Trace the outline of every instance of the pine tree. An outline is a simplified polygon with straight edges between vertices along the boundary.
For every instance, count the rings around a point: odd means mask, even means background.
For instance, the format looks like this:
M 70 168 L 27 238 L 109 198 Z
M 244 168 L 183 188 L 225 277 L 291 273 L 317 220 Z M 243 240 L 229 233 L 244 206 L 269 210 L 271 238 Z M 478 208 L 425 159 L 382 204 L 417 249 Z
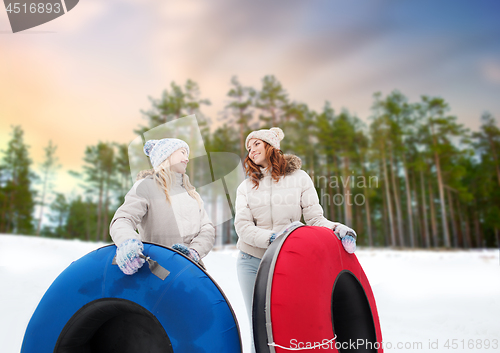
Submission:
M 326 176 L 325 183 L 320 183 L 325 186 L 327 194 L 320 194 L 320 200 L 326 196 L 327 201 L 326 205 L 329 210 L 329 220 L 336 221 L 341 217 L 340 212 L 337 213 L 335 209 L 335 199 L 337 195 L 338 187 L 334 181 L 339 172 L 336 168 L 335 160 L 339 157 L 335 154 L 334 133 L 333 134 L 334 128 L 335 113 L 329 101 L 326 101 L 323 107 L 323 111 L 318 116 L 316 122 L 318 143 L 320 147 L 319 152 L 326 157 L 324 165 Z
M 443 170 L 445 166 L 443 158 L 453 154 L 456 150 L 453 145 L 453 139 L 458 138 L 464 138 L 467 132 L 462 125 L 456 122 L 457 118 L 453 116 L 446 116 L 445 114 L 449 109 L 448 105 L 442 98 L 436 97 L 432 98 L 423 95 L 422 102 L 424 117 L 424 124 L 421 133 L 426 137 L 427 145 L 432 156 L 436 171 L 439 195 L 441 214 L 441 220 L 443 231 L 444 247 L 450 247 L 451 244 L 444 190 L 446 181 L 443 175 Z
M 476 173 L 474 176 L 475 180 L 471 182 L 475 190 L 474 197 L 476 212 L 481 215 L 481 223 L 477 224 L 477 228 L 483 228 L 485 237 L 482 241 L 478 238 L 479 245 L 483 247 L 483 242 L 490 245 L 495 244 L 500 247 L 500 160 L 500 130 L 494 118 L 490 113 L 486 112 L 481 116 L 481 122 L 480 131 L 473 134 L 473 141 L 472 145 L 476 150 L 475 160 L 479 161 L 474 166 Z
M 234 117 L 235 118 L 228 121 L 228 122 L 238 126 L 239 146 L 239 153 L 241 158 L 244 158 L 246 151 L 246 146 L 244 146 L 246 136 L 250 131 L 249 124 L 253 117 L 253 113 L 250 109 L 253 103 L 256 92 L 252 87 L 248 87 L 242 86 L 236 76 L 233 76 L 231 80 L 232 87 L 231 88 L 227 95 L 232 99 L 226 106 L 226 109 L 229 109 Z
M 200 90 L 197 83 L 188 79 L 183 87 L 171 81 L 170 90 L 165 89 L 159 99 L 149 98 L 152 106 L 149 110 L 141 112 L 147 121 L 147 126 L 140 126 L 135 132 L 140 135 L 153 128 L 166 123 L 170 121 L 175 120 L 187 115 L 196 114 L 199 124 L 206 124 L 206 120 L 200 110 L 202 105 L 210 105 L 210 100 L 199 98 L 200 94 Z
M 302 166 L 314 181 L 317 161 L 317 143 L 318 143 L 316 123 L 317 114 L 313 111 L 304 103 L 296 102 L 288 103 L 284 108 L 284 113 L 286 118 L 285 122 L 279 124 L 286 132 L 285 137 L 280 146 L 283 151 L 292 153 L 302 157 Z
M 278 80 L 272 75 L 267 75 L 262 80 L 262 88 L 260 92 L 258 92 L 256 106 L 258 108 L 264 113 L 259 116 L 260 120 L 264 122 L 265 127 L 269 128 L 278 126 L 282 122 L 284 114 L 283 110 L 288 103 L 288 95 Z
M 83 173 L 72 172 L 73 175 L 83 180 L 84 184 L 81 185 L 84 189 L 86 193 L 91 199 L 96 200 L 97 207 L 96 214 L 97 219 L 95 240 L 99 240 L 106 241 L 108 236 L 109 220 L 110 191 L 117 185 L 116 178 L 116 174 L 114 170 L 114 150 L 110 143 L 99 142 L 96 146 L 87 146 L 85 153 L 84 159 Z M 75 204 L 73 210 L 75 212 L 80 211 L 79 204 Z
M 54 177 L 55 172 L 60 166 L 58 163 L 58 159 L 55 155 L 56 149 L 57 151 L 57 146 L 53 145 L 50 139 L 49 143 L 45 149 L 45 159 L 41 166 L 42 177 L 41 178 L 43 186 L 42 188 L 42 192 L 39 203 L 40 211 L 38 221 L 36 234 L 40 236 L 41 227 L 42 225 L 47 194 L 51 192 L 53 185 L 52 181 Z
M 370 127 L 371 146 L 375 157 L 379 159 L 380 169 L 380 173 L 383 177 L 383 183 L 385 202 L 384 213 L 386 214 L 388 227 L 388 231 L 385 232 L 386 236 L 390 236 L 389 240 L 385 241 L 392 246 L 396 246 L 396 236 L 397 236 L 392 205 L 392 200 L 391 183 L 389 178 L 389 174 L 387 166 L 388 162 L 387 153 L 391 129 L 391 124 L 389 119 L 382 111 L 379 102 L 381 97 L 381 93 L 374 93 L 375 102 L 372 108 L 374 111 L 374 115 Z
M 50 206 L 51 212 L 49 218 L 52 222 L 56 224 L 56 225 L 52 233 L 55 236 L 61 238 L 67 237 L 66 230 L 66 226 L 69 209 L 69 205 L 64 194 L 60 193 L 56 193 L 56 197 Z
M 352 207 L 353 203 L 352 192 L 352 180 L 355 176 L 353 174 L 355 167 L 355 161 L 359 159 L 358 146 L 357 146 L 359 134 L 362 126 L 361 121 L 355 116 L 351 115 L 345 108 L 334 120 L 333 129 L 334 146 L 336 155 L 339 157 L 342 163 L 342 174 L 343 178 L 342 185 L 344 189 L 344 198 L 345 220 L 346 225 L 353 226 L 353 211 Z
M 34 229 L 33 225 L 34 199 L 37 193 L 31 189 L 32 181 L 36 176 L 31 170 L 32 161 L 29 156 L 28 151 L 28 147 L 24 142 L 24 132 L 20 126 L 13 126 L 11 135 L 12 137 L 7 146 L 7 150 L 3 151 L 4 155 L 1 168 L 2 177 L 1 194 L 3 194 L 1 207 L 0 232 L 19 234 L 33 234 Z
M 491 166 L 496 175 L 498 186 L 500 186 L 500 130 L 496 123 L 495 119 L 489 112 L 485 112 L 481 118 L 482 124 L 480 127 L 480 131 L 472 134 L 475 141 L 474 146 L 479 153 L 483 161 Z
M 122 204 L 124 200 L 124 197 L 135 181 L 131 174 L 129 161 L 128 150 L 128 146 L 125 144 L 115 143 L 114 145 L 116 149 L 115 155 L 114 166 L 114 171 L 116 174 L 116 183 L 113 188 L 118 192 L 117 204 Z
M 98 213 L 97 206 L 89 196 L 85 200 L 79 195 L 69 203 L 66 227 L 66 233 L 68 237 L 72 239 L 93 240 L 100 240 L 98 239 L 92 239 L 92 234 L 99 234 L 97 227 L 98 223 L 97 218 Z

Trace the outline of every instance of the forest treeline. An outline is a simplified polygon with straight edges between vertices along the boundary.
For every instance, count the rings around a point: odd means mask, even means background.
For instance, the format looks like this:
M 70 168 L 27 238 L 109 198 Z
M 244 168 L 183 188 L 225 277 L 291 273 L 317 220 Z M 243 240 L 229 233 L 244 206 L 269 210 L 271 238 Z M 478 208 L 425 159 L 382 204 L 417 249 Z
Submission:
M 284 153 L 293 153 L 302 159 L 302 168 L 308 172 L 314 183 L 327 218 L 352 226 L 358 233 L 358 244 L 366 246 L 437 248 L 471 248 L 500 246 L 500 130 L 494 117 L 488 112 L 482 113 L 479 131 L 470 131 L 458 122 L 457 117 L 449 114 L 450 106 L 443 98 L 422 95 L 418 102 L 410 102 L 402 92 L 396 90 L 385 96 L 380 93 L 374 93 L 371 115 L 364 121 L 346 109 L 336 112 L 327 100 L 320 111 L 313 110 L 305 103 L 291 99 L 283 86 L 273 75 L 263 77 L 261 88 L 243 86 L 235 76 L 231 80 L 231 86 L 226 95 L 226 104 L 216 124 L 204 114 L 203 107 L 211 103 L 203 98 L 197 83 L 191 80 L 180 86 L 174 82 L 157 98 L 150 98 L 151 108 L 140 113 L 147 123 L 134 131 L 139 134 L 159 125 L 195 113 L 207 152 L 232 152 L 244 158 L 246 154 L 244 143 L 247 134 L 252 130 L 277 126 L 282 128 L 286 136 L 281 146 Z M 59 193 L 53 183 L 58 167 L 57 148 L 50 140 L 45 150 L 45 159 L 37 168 L 33 165 L 21 126 L 13 126 L 10 140 L 0 160 L 0 233 L 25 234 L 91 240 L 109 241 L 108 228 L 110 220 L 132 184 L 126 144 L 103 142 L 87 147 L 83 154 L 82 172 L 70 172 L 78 181 L 82 192 L 75 197 Z M 224 243 L 234 242 L 236 237 L 231 220 L 221 226 Z

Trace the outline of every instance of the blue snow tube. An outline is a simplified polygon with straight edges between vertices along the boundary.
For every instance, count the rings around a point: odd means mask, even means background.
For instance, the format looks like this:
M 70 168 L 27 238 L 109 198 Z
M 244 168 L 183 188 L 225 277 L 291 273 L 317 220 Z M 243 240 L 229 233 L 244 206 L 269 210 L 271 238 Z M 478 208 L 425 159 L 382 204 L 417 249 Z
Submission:
M 212 278 L 200 267 L 183 255 L 172 249 L 145 243 L 143 253 L 171 272 L 164 281 L 150 273 L 147 263 L 133 276 L 124 275 L 117 266 L 111 264 L 117 248 L 113 245 L 106 246 L 89 253 L 73 263 L 56 278 L 41 300 L 28 325 L 24 337 L 21 353 L 82 353 L 119 352 L 123 353 L 150 352 L 170 352 L 181 353 L 204 352 L 230 353 L 242 352 L 240 333 L 235 315 L 225 295 Z

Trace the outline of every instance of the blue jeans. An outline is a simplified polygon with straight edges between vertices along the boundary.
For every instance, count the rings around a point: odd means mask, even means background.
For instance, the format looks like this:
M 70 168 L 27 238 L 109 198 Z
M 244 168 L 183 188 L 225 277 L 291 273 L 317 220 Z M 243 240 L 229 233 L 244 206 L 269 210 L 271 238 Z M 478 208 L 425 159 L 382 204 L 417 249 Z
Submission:
M 251 344 L 252 352 L 255 352 L 253 341 L 252 324 L 252 310 L 253 294 L 257 271 L 262 260 L 246 253 L 240 251 L 238 255 L 237 262 L 237 273 L 239 282 L 249 319 L 250 324 L 252 341 Z

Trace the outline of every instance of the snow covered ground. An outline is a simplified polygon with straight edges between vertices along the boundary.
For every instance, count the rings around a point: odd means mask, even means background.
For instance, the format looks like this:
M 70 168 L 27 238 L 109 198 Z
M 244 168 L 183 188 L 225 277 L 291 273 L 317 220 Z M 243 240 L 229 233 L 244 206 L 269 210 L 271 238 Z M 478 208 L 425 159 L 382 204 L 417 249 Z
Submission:
M 356 254 L 370 281 L 375 297 L 380 318 L 385 351 L 412 352 L 500 352 L 500 263 L 499 250 L 450 251 L 406 251 L 359 249 Z M 56 277 L 73 261 L 104 244 L 20 236 L 0 235 L 0 352 L 7 353 L 19 352 L 26 327 L 40 299 Z M 235 267 L 237 250 L 227 249 L 210 252 L 205 261 L 209 272 L 226 294 L 238 318 L 244 347 L 248 349 L 249 335 L 249 326 L 237 279 Z

